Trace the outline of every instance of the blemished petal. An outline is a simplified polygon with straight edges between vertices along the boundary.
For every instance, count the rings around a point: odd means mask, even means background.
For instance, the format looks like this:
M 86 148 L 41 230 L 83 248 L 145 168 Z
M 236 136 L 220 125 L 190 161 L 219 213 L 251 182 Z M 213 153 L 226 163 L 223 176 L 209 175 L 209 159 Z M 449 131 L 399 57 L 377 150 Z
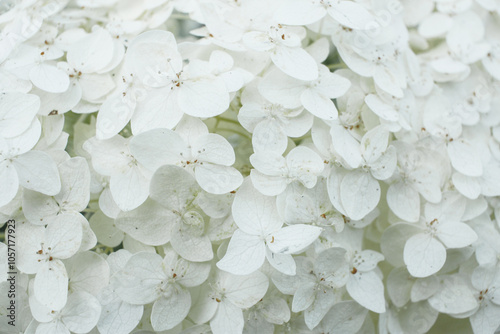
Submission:
M 38 302 L 52 310 L 61 310 L 65 305 L 67 301 L 68 289 L 68 276 L 64 264 L 59 259 L 54 259 L 54 260 L 46 262 L 38 271 L 34 281 L 34 294 Z
M 34 190 L 52 196 L 57 194 L 61 189 L 61 182 L 58 169 L 52 158 L 45 152 L 33 150 L 21 155 L 12 161 L 12 165 L 16 170 L 20 185 L 28 189 Z
M 245 275 L 253 273 L 261 267 L 265 259 L 265 242 L 258 236 L 246 234 L 246 233 L 240 230 L 236 230 L 233 235 L 230 241 L 225 255 L 217 264 L 218 268 L 236 275 Z
M 192 154 L 194 158 L 201 162 L 207 162 L 227 166 L 231 166 L 235 161 L 235 156 L 234 151 L 230 143 L 225 138 L 220 135 L 212 133 L 198 136 L 191 146 Z
M 238 188 L 243 183 L 243 177 L 239 171 L 233 167 L 212 164 L 210 163 L 205 163 L 196 167 L 195 172 L 195 176 L 196 180 L 202 189 L 212 194 L 225 194 Z
M 267 246 L 266 248 L 266 257 L 270 265 L 278 271 L 286 275 L 290 275 L 292 276 L 296 274 L 296 264 L 294 259 L 291 254 L 280 254 L 271 252 Z
M 271 55 L 271 58 L 275 65 L 286 74 L 300 80 L 310 81 L 318 78 L 318 66 L 314 58 L 303 49 L 299 47 L 294 47 L 278 46 Z
M 407 268 L 411 275 L 417 277 L 427 277 L 439 271 L 443 266 L 446 260 L 446 250 L 444 246 L 430 234 L 419 233 L 409 238 L 404 247 L 404 261 L 407 266 Z
M 86 219 L 79 213 L 72 213 L 68 212 L 57 215 L 47 226 L 45 232 L 45 237 L 44 248 L 47 253 L 55 258 L 66 259 L 71 257 L 79 250 L 82 240 L 83 233 L 82 228 L 82 220 Z
M 287 226 L 267 236 L 266 241 L 268 247 L 273 253 L 284 254 L 291 254 L 300 253 L 317 239 L 323 230 L 322 228 L 315 226 L 300 224 L 296 224 Z
M 200 191 L 200 189 L 194 177 L 187 171 L 181 167 L 170 165 L 164 165 L 156 170 L 151 180 L 150 191 L 151 198 L 169 210 L 175 210 L 179 212 L 184 212 L 186 208 L 187 203 L 191 203 L 197 196 Z
M 153 305 L 151 316 L 151 323 L 155 331 L 162 331 L 171 329 L 183 321 L 189 312 L 191 305 L 191 296 L 188 290 L 185 289 L 176 284 L 168 286 L 164 296 L 158 299 Z

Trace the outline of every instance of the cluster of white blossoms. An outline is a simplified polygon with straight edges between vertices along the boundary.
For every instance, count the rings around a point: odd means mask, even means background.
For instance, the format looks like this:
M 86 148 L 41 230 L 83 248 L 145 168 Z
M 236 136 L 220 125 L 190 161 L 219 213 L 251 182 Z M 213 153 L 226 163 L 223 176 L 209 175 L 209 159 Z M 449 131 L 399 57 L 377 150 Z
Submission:
M 0 333 L 31 334 L 210 334 L 353 334 L 494 333 L 500 329 L 500 0 L 1 0 L 0 7 L 0 224 L 3 228 L 0 246 Z M 11 317 L 12 272 L 15 276 L 15 327 Z M 5 229 L 7 221 L 15 221 L 15 230 Z

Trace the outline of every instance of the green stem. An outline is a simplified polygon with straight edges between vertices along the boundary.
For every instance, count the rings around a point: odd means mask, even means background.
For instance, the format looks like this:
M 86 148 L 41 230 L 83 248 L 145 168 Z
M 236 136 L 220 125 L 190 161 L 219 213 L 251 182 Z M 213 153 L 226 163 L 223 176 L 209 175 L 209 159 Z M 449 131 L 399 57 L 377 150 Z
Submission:
M 235 124 L 240 125 L 240 123 L 236 120 L 231 119 L 223 117 L 216 117 L 217 121 L 216 125 L 218 125 L 219 121 L 222 121 Z
M 238 131 L 233 129 L 221 128 L 216 129 L 220 131 L 225 131 L 240 135 L 240 136 L 245 137 L 251 140 L 251 137 L 248 135 L 240 131 Z
M 344 64 L 342 63 L 339 63 L 335 64 L 331 64 L 326 66 L 331 70 L 334 69 L 339 69 L 346 68 Z

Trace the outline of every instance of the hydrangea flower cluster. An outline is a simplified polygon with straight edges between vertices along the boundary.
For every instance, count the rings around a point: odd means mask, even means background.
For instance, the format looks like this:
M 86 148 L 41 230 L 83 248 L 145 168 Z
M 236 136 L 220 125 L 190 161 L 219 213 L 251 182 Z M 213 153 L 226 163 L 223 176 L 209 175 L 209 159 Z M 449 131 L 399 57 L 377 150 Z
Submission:
M 390 333 L 394 334 L 453 333 L 493 334 L 500 328 L 500 0 L 3 0 L 0 6 L 0 214 L 3 238 L 0 244 L 0 332 L 34 334 L 148 334 Z M 16 326 L 10 321 L 8 272 L 16 271 Z M 6 221 L 15 221 L 15 246 L 7 241 Z M 9 265 L 11 247 L 15 248 L 15 268 Z

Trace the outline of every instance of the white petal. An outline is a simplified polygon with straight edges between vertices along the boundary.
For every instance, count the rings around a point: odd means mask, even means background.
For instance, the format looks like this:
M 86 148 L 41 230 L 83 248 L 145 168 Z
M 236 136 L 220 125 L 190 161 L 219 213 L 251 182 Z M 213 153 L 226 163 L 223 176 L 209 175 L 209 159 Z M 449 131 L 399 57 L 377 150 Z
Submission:
M 18 191 L 19 185 L 19 181 L 17 173 L 13 165 L 8 161 L 2 161 L 0 164 L 0 184 L 2 184 L 2 190 L 0 193 L 0 207 L 7 205 L 16 195 Z
M 358 272 L 350 277 L 346 286 L 348 292 L 351 297 L 360 304 L 370 310 L 376 313 L 382 313 L 386 312 L 384 294 L 384 286 L 381 280 L 374 271 L 362 272 Z
M 113 57 L 114 47 L 111 35 L 106 29 L 98 27 L 100 29 L 93 29 L 92 33 L 89 34 L 78 41 L 72 44 L 67 53 L 67 59 L 69 64 L 73 67 L 85 73 L 89 73 L 96 72 L 100 70 L 110 63 Z
M 17 157 L 12 164 L 16 169 L 20 185 L 26 188 L 40 192 L 47 195 L 56 195 L 61 189 L 61 183 L 59 175 L 59 172 L 55 163 L 47 153 L 40 151 L 31 151 Z
M 87 161 L 82 157 L 76 157 L 68 160 L 59 165 L 59 169 L 61 178 L 61 192 L 54 197 L 66 211 L 73 210 L 78 212 L 82 211 L 87 207 L 90 197 L 90 173 Z
M 38 96 L 31 94 L 26 94 L 15 92 L 9 92 L 7 93 L 0 94 L 0 131 L 3 137 L 9 138 L 19 135 L 28 129 L 40 107 L 40 99 Z
M 380 185 L 370 174 L 361 170 L 357 170 L 348 173 L 342 180 L 340 188 L 340 194 L 343 207 L 347 215 L 354 220 L 361 220 L 376 207 L 380 199 Z
M 453 173 L 452 177 L 452 181 L 455 187 L 461 194 L 470 199 L 476 199 L 480 196 L 481 192 L 481 186 L 477 178 L 464 175 L 460 173 Z
M 110 271 L 108 263 L 104 258 L 93 252 L 85 251 L 76 254 L 66 262 L 66 267 L 68 275 L 70 278 L 70 290 L 74 292 L 77 291 L 85 291 L 95 296 L 104 288 L 108 285 L 109 281 Z
M 111 138 L 120 132 L 124 128 L 131 118 L 135 108 L 135 104 L 131 104 L 124 102 L 121 95 L 111 95 L 101 106 L 97 117 L 96 132 L 96 137 L 101 140 L 107 139 Z
M 167 129 L 154 129 L 134 136 L 130 142 L 130 151 L 138 161 L 151 171 L 155 171 L 161 166 L 167 164 L 174 164 L 179 161 L 184 160 L 182 156 L 190 156 L 190 153 L 184 140 L 174 131 Z
M 273 120 L 263 120 L 257 124 L 253 130 L 252 141 L 252 145 L 255 153 L 262 152 L 272 152 L 280 155 L 284 153 L 288 144 L 288 140 L 287 136 L 278 122 Z
M 448 154 L 452 165 L 457 171 L 465 175 L 470 176 L 481 176 L 483 173 L 483 169 L 479 153 L 476 148 L 468 142 L 462 139 L 458 139 L 451 142 L 447 145 Z
M 86 220 L 80 213 L 68 213 L 59 214 L 47 225 L 45 233 L 45 250 L 49 249 L 49 254 L 57 258 L 64 259 L 70 258 L 72 256 L 79 250 L 82 239 L 82 220 Z
M 170 87 L 153 89 L 148 92 L 144 100 L 138 101 L 136 109 L 131 119 L 131 126 L 133 134 L 136 135 L 157 128 L 164 128 L 173 129 L 179 122 L 184 114 L 177 103 L 177 94 L 171 94 Z
M 107 304 L 102 306 L 101 316 L 97 325 L 100 334 L 124 334 L 129 333 L 138 325 L 143 313 L 143 305 L 133 305 L 120 301 Z
M 110 189 L 114 200 L 119 208 L 124 211 L 129 211 L 136 208 L 146 200 L 149 194 L 150 175 L 145 169 L 140 166 L 133 166 L 124 174 L 116 174 L 111 176 L 110 183 Z
M 286 254 L 292 254 L 301 252 L 318 238 L 322 231 L 322 228 L 315 226 L 300 224 L 296 224 L 285 227 L 274 233 L 266 238 L 267 244 L 269 248 L 273 253 Z
M 305 25 L 314 23 L 318 21 L 323 18 L 326 14 L 326 10 L 322 5 L 307 1 L 297 0 L 293 1 L 289 1 L 278 8 L 273 18 L 278 22 L 289 25 Z
M 166 295 L 155 302 L 152 309 L 151 318 L 151 323 L 155 331 L 162 331 L 170 329 L 182 322 L 187 315 L 191 306 L 191 297 L 189 291 L 186 290 L 177 285 L 174 285 L 167 288 Z
M 405 220 L 409 222 L 417 222 L 419 218 L 420 214 L 420 199 L 419 194 L 417 191 L 401 182 L 397 182 L 389 187 L 387 194 L 387 202 L 391 210 L 400 218 Z
M 35 277 L 34 284 L 34 290 L 36 299 L 43 305 L 53 310 L 60 310 L 66 305 L 68 290 L 68 276 L 64 265 L 61 260 L 54 259 L 54 260 L 46 262 L 40 269 Z
M 284 177 L 276 176 L 269 176 L 262 173 L 255 169 L 252 169 L 250 174 L 252 182 L 255 188 L 262 194 L 268 196 L 275 196 L 279 195 L 283 193 L 287 187 L 287 181 Z
M 454 275 L 443 275 L 439 277 L 440 281 L 440 288 L 428 301 L 431 306 L 436 310 L 442 313 L 451 314 L 456 314 L 468 312 L 474 309 L 478 306 L 477 300 L 474 296 L 470 288 L 464 280 L 458 273 Z
M 381 239 L 381 249 L 387 261 L 388 262 L 395 267 L 399 267 L 404 266 L 404 261 L 403 254 L 405 245 L 408 238 L 423 231 L 420 228 L 412 224 L 404 223 L 396 223 L 396 224 L 389 226 L 384 232 Z
M 265 259 L 265 242 L 258 236 L 250 235 L 240 230 L 234 231 L 234 233 L 230 241 L 225 255 L 217 264 L 218 268 L 236 275 L 245 275 L 253 273 L 261 267 Z
M 500 307 L 492 303 L 488 300 L 484 300 L 477 311 L 477 312 L 470 316 L 470 322 L 474 333 L 494 333 L 500 326 L 500 318 L 498 315 L 500 311 Z
M 338 118 L 338 112 L 336 107 L 331 99 L 319 93 L 315 90 L 311 88 L 308 88 L 302 93 L 300 97 L 302 105 L 310 112 L 315 116 L 327 120 L 333 120 Z
M 378 116 L 388 121 L 392 121 L 394 122 L 399 120 L 399 116 L 396 110 L 391 106 L 383 102 L 376 94 L 370 94 L 365 97 L 365 102 L 370 109 Z
M 33 67 L 30 71 L 29 74 L 30 79 L 34 85 L 42 90 L 46 91 L 50 93 L 62 93 L 66 91 L 70 85 L 70 81 L 68 75 L 63 71 L 54 66 L 43 63 Z
M 367 314 L 368 310 L 357 303 L 353 301 L 341 301 L 332 306 L 332 307 L 323 320 L 324 325 L 323 326 L 333 333 L 358 333 Z
M 333 290 L 324 288 L 323 290 L 320 289 L 316 291 L 316 297 L 313 304 L 304 312 L 305 322 L 308 328 L 312 329 L 316 327 L 321 321 L 335 303 L 337 299 Z
M 446 247 L 451 248 L 460 248 L 465 247 L 471 244 L 477 240 L 478 236 L 470 226 L 464 223 L 458 222 L 454 223 L 446 223 L 438 224 L 436 236 L 443 242 Z
M 276 66 L 285 73 L 295 78 L 308 81 L 315 80 L 318 76 L 318 67 L 314 58 L 303 49 L 299 47 L 294 48 L 283 46 L 278 46 L 271 55 L 271 58 Z
M 225 274 L 226 279 L 224 281 L 222 285 L 226 290 L 226 297 L 235 305 L 241 308 L 249 308 L 254 305 L 266 294 L 269 284 L 267 276 L 259 271 L 257 271 L 249 275 L 240 276 Z
M 232 208 L 232 212 L 235 222 L 242 231 L 248 234 L 260 236 L 265 236 L 270 232 L 272 232 L 281 227 L 283 223 L 278 213 L 275 200 L 272 198 L 260 194 L 253 186 L 251 182 L 247 179 L 238 190 L 235 197 Z
M 301 312 L 305 310 L 311 306 L 315 300 L 316 296 L 315 290 L 316 290 L 316 282 L 306 282 L 308 283 L 301 284 L 295 293 L 293 298 L 292 307 L 292 312 Z
M 61 313 L 62 317 L 62 320 L 68 329 L 76 333 L 83 333 L 91 331 L 96 325 L 99 319 L 101 312 L 101 306 L 98 300 L 94 296 L 82 291 L 72 293 L 68 298 L 68 301 Z
M 350 134 L 348 130 L 338 123 L 334 123 L 331 127 L 330 134 L 332 138 L 333 147 L 336 152 L 344 159 L 351 168 L 356 168 L 361 165 L 362 159 L 360 147 L 360 143 Z
M 120 136 L 115 136 L 107 140 L 99 140 L 95 137 L 88 139 L 83 145 L 83 149 L 91 155 L 92 159 L 92 165 L 97 173 L 107 176 L 118 173 L 123 173 L 127 171 L 130 161 L 124 153 L 129 151 L 126 139 Z
M 374 16 L 369 13 L 364 6 L 354 2 L 350 1 L 342 1 L 328 8 L 328 14 L 332 17 L 342 25 L 354 29 L 362 29 L 366 30 L 374 27 L 371 25 L 376 22 Z
M 242 333 L 244 325 L 243 313 L 241 309 L 226 301 L 222 301 L 219 305 L 217 310 L 214 316 L 210 322 L 210 327 L 213 333 L 214 334 L 237 333 Z
M 113 276 L 117 285 L 116 288 L 116 293 L 125 301 L 132 304 L 146 304 L 155 301 L 159 296 L 158 285 L 166 278 L 162 268 L 162 257 L 155 253 L 144 252 L 140 252 L 133 255 L 127 262 L 123 270 Z
M 179 90 L 178 95 L 178 104 L 182 111 L 190 116 L 199 117 L 212 117 L 222 114 L 229 106 L 229 95 L 224 82 L 221 78 L 216 77 L 212 78 L 206 77 L 208 78 L 198 78 L 194 80 L 185 81 Z
M 196 179 L 201 188 L 212 194 L 224 194 L 234 190 L 240 186 L 243 181 L 243 177 L 239 171 L 232 167 L 212 164 L 210 163 L 204 163 L 204 164 L 196 167 L 195 174 Z
M 291 77 L 285 74 L 278 69 L 274 69 L 269 72 L 260 83 L 258 87 L 259 93 L 269 101 L 283 105 L 286 108 L 296 108 L 301 106 L 300 98 L 301 94 L 306 87 L 306 82 Z
M 177 229 L 179 228 L 173 228 L 172 234 L 170 242 L 175 251 L 181 256 L 187 260 L 195 262 L 199 262 L 210 261 L 213 257 L 212 245 L 210 240 L 207 235 L 197 235 L 199 232 L 193 233 L 187 228 Z
M 443 266 L 446 260 L 446 251 L 443 245 L 429 234 L 419 233 L 409 238 L 405 245 L 404 252 L 404 260 L 410 274 L 416 277 L 427 277 L 439 271 Z

